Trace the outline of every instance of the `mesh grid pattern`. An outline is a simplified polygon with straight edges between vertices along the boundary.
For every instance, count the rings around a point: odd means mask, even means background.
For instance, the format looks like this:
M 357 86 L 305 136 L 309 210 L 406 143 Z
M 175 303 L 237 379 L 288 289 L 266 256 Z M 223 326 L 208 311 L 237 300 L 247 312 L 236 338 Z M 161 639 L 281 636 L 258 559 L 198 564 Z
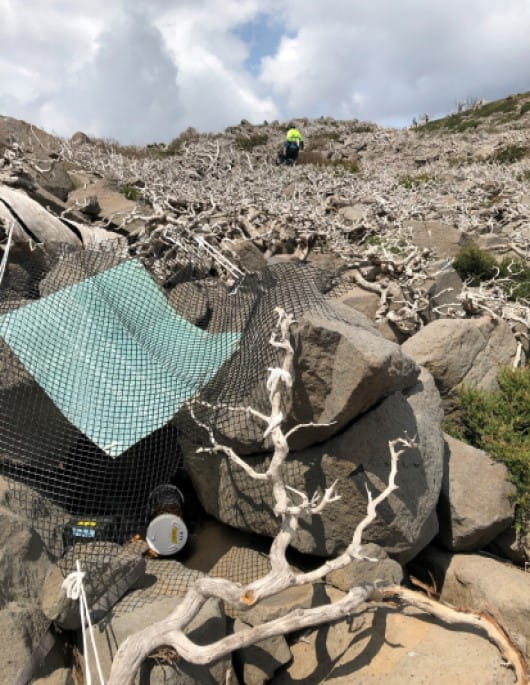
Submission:
M 121 544 L 137 533 L 143 534 L 149 518 L 149 495 L 159 486 L 173 481 L 180 467 L 178 441 L 181 433 L 197 445 L 206 438 L 186 409 L 186 399 L 198 398 L 196 416 L 224 436 L 249 435 L 258 440 L 264 428 L 254 425 L 246 413 L 228 411 L 225 406 L 250 404 L 259 410 L 268 411 L 265 383 L 268 368 L 277 362 L 277 354 L 268 342 L 276 321 L 275 307 L 280 306 L 296 316 L 310 309 L 333 316 L 323 293 L 327 279 L 316 269 L 296 264 L 275 265 L 246 276 L 230 288 L 219 279 L 194 279 L 191 270 L 184 268 L 171 279 L 171 289 L 162 289 L 145 265 L 111 247 L 77 251 L 54 245 L 27 259 L 15 253 L 0 292 L 0 469 L 9 480 L 15 506 L 29 517 L 50 551 L 58 560 L 72 542 L 68 527 L 72 517 L 100 517 L 93 540 Z
M 204 575 L 199 571 L 186 568 L 176 560 L 170 559 L 148 559 L 146 563 L 146 572 L 142 583 L 143 587 L 129 591 L 113 609 L 113 616 L 121 616 L 163 598 L 176 600 L 181 599 L 185 596 L 190 586 L 198 579 Z

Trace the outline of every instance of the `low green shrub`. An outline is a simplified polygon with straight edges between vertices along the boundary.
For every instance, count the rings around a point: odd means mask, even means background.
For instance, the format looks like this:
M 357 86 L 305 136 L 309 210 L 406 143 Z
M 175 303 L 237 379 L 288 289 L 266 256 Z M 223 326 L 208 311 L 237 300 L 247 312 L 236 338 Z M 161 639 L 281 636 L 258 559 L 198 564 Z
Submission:
M 519 161 L 528 154 L 528 147 L 515 144 L 509 144 L 497 150 L 488 157 L 486 161 L 502 164 L 510 164 Z
M 471 286 L 479 286 L 481 281 L 488 280 L 494 277 L 499 271 L 499 266 L 492 255 L 482 250 L 475 243 L 469 243 L 460 250 L 453 262 L 453 266 L 459 275 L 463 280 L 469 280 Z
M 418 187 L 435 181 L 435 177 L 427 174 L 423 174 L 413 175 L 406 174 L 401 176 L 398 180 L 398 184 L 408 189 L 413 189 Z
M 480 107 L 473 110 L 475 116 L 484 117 L 488 117 L 494 114 L 513 112 L 517 106 L 517 100 L 513 97 L 509 97 L 503 99 L 487 103 Z
M 190 126 L 179 134 L 176 138 L 172 139 L 163 152 L 164 156 L 173 156 L 179 154 L 182 150 L 184 143 L 188 142 L 197 141 L 202 136 L 195 128 Z
M 459 123 L 454 126 L 452 130 L 456 132 L 464 132 L 470 129 L 474 129 L 478 127 L 480 123 L 477 119 L 464 119 Z
M 509 97 L 465 110 L 461 112 L 451 114 L 443 118 L 432 120 L 414 129 L 419 134 L 439 131 L 444 132 L 461 133 L 476 128 L 481 124 L 483 120 L 496 115 L 504 115 L 503 121 L 511 120 L 522 114 L 521 110 L 517 113 L 519 102 L 518 98 L 514 96 Z
M 173 156 L 179 154 L 182 150 L 182 138 L 178 137 L 171 140 L 167 146 L 165 150 L 166 155 Z
M 453 266 L 463 280 L 468 280 L 472 286 L 478 286 L 482 281 L 486 281 L 496 277 L 500 278 L 499 283 L 510 299 L 523 299 L 530 300 L 530 266 L 520 259 L 505 257 L 499 264 L 491 254 L 480 249 L 477 245 L 470 243 L 461 249 L 453 261 Z
M 143 198 L 142 193 L 140 189 L 133 185 L 123 184 L 118 190 L 128 199 L 136 202 Z
M 511 299 L 521 299 L 530 300 L 530 266 L 525 262 L 519 259 L 513 259 L 505 256 L 500 265 L 500 276 L 507 280 L 503 283 L 503 287 Z
M 455 133 L 465 132 L 467 130 L 476 128 L 481 123 L 476 118 L 470 118 L 470 112 L 465 112 L 463 113 L 453 114 L 441 119 L 432 120 L 413 129 L 418 133 L 438 132 Z
M 457 400 L 457 409 L 453 419 L 445 425 L 447 432 L 488 453 L 493 459 L 503 462 L 506 466 L 516 490 L 514 499 L 516 504 L 516 526 L 526 528 L 530 517 L 530 366 L 520 369 L 503 369 L 498 376 L 498 390 L 488 392 L 472 388 L 465 388 L 460 391 Z
M 519 116 L 523 116 L 526 112 L 530 111 L 530 101 L 527 101 L 520 107 Z

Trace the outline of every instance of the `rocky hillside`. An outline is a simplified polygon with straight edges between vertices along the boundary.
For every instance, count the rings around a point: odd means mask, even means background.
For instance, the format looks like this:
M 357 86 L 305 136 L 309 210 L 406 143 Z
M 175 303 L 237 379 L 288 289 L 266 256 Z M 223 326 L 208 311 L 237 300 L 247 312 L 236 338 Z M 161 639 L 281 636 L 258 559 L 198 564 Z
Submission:
M 293 168 L 275 164 L 287 122 L 241 123 L 214 135 L 188 129 L 172 141 L 139 148 L 92 138 L 80 131 L 66 141 L 21 121 L 0 116 L 0 240 L 7 259 L 1 275 L 0 302 L 10 311 L 27 303 L 27 298 L 44 298 L 56 291 L 39 247 L 52 251 L 92 248 L 138 257 L 156 279 L 177 312 L 199 327 L 202 314 L 185 307 L 186 283 L 176 282 L 178 268 L 191 263 L 194 276 L 233 286 L 243 275 L 271 268 L 278 279 L 299 263 L 318 267 L 326 310 L 301 314 L 292 333 L 298 355 L 290 410 L 293 422 L 327 424 L 298 431 L 290 442 L 290 486 L 322 493 L 336 480 L 342 499 L 315 523 L 302 525 L 291 543 L 298 554 L 292 565 L 308 569 L 316 557 L 332 557 L 345 548 L 366 507 L 365 479 L 378 488 L 387 480 L 387 443 L 406 432 L 417 442 L 400 464 L 398 491 L 366 537 L 375 566 L 355 562 L 304 592 L 287 591 L 281 599 L 240 615 L 221 602 L 208 603 L 193 629 L 210 641 L 276 617 L 280 608 L 307 608 L 343 595 L 355 584 L 377 577 L 389 585 L 413 582 L 447 603 L 489 613 L 502 625 L 521 663 L 530 656 L 530 576 L 524 569 L 530 559 L 528 410 L 530 337 L 530 97 L 530 92 L 490 103 L 479 102 L 443 119 L 423 122 L 405 130 L 385 129 L 368 122 L 297 119 L 306 144 Z M 401 683 L 408 678 L 442 683 L 515 683 L 512 672 L 502 668 L 496 649 L 476 633 L 453 633 L 416 610 L 398 614 L 381 602 L 357 624 L 355 641 L 347 621 L 259 644 L 259 649 L 242 649 L 208 669 L 159 658 L 141 673 L 151 683 L 225 682 L 227 668 L 243 683 Z M 98 642 L 107 676 L 116 644 L 154 618 L 168 615 L 168 598 L 181 598 L 189 584 L 205 573 L 245 584 L 269 570 L 265 550 L 278 528 L 266 483 L 253 483 L 246 472 L 235 477 L 217 454 L 197 456 L 193 441 L 180 443 L 186 471 L 206 521 L 193 544 L 209 553 L 165 560 L 146 558 L 144 544 L 117 546 L 99 569 L 98 583 L 88 580 L 89 599 L 97 609 Z M 76 612 L 62 592 L 63 569 L 10 494 L 10 479 L 1 479 L 0 496 L 4 535 L 13 547 L 1 556 L 0 635 L 17 634 L 3 655 L 13 681 L 54 684 L 71 682 L 80 626 Z M 272 449 L 254 425 L 228 424 L 221 437 L 258 470 L 269 467 Z M 6 376 L 0 383 L 1 398 L 16 406 L 17 384 Z M 22 426 L 36 444 L 46 424 Z M 224 317 L 214 310 L 206 327 L 215 331 Z M 43 276 L 37 283 L 27 265 L 33 262 Z M 440 643 L 455 658 L 441 660 Z M 252 387 L 238 404 L 258 395 Z M 479 394 L 465 401 L 466 387 Z
M 87 241 L 105 238 L 101 230 L 118 231 L 143 255 L 156 254 L 158 259 L 170 249 L 172 231 L 188 237 L 198 231 L 237 263 L 236 251 L 242 249 L 240 240 L 257 247 L 265 257 L 293 254 L 298 258 L 324 262 L 326 254 L 337 255 L 340 271 L 359 267 L 373 279 L 374 267 L 397 282 L 406 263 L 416 273 L 414 293 L 402 292 L 394 300 L 403 300 L 398 325 L 410 331 L 419 327 L 417 312 L 426 306 L 421 292 L 422 270 L 418 263 L 454 256 L 465 240 L 472 240 L 496 254 L 526 257 L 528 242 L 529 181 L 528 132 L 530 121 L 527 96 L 518 96 L 407 130 L 390 130 L 357 121 L 305 120 L 296 121 L 306 138 L 306 148 L 295 170 L 272 165 L 285 130 L 277 123 L 252 126 L 244 121 L 220 134 L 201 135 L 189 129 L 168 145 L 156 145 L 141 149 L 124 147 L 77 134 L 69 141 L 58 140 L 20 122 L 1 119 L 0 148 L 6 157 L 1 178 L 6 185 L 24 188 Z M 171 273 L 172 258 L 167 255 L 159 268 Z

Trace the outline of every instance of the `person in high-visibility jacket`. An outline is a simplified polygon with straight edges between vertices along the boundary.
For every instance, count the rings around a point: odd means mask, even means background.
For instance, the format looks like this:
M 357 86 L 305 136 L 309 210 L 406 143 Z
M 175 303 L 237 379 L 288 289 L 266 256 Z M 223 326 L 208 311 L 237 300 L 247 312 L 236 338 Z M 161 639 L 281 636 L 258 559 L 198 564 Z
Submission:
M 292 165 L 297 159 L 299 150 L 303 149 L 304 145 L 304 140 L 302 135 L 292 122 L 288 126 L 286 137 L 283 146 L 284 147 L 283 154 L 283 158 L 281 161 Z

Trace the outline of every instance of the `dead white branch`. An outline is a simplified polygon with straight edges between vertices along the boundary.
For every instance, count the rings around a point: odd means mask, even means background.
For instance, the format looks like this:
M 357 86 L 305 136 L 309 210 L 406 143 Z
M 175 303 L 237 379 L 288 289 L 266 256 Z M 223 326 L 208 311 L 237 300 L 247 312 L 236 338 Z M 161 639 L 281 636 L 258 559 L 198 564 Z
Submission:
M 301 515 L 317 515 L 339 498 L 335 482 L 321 495 L 316 493 L 311 496 L 290 487 L 284 482 L 282 467 L 289 453 L 287 438 L 282 429 L 282 399 L 291 386 L 294 351 L 290 341 L 290 329 L 294 319 L 279 308 L 277 329 L 271 337 L 270 344 L 281 352 L 281 366 L 269 370 L 267 385 L 271 407 L 270 416 L 257 416 L 265 422 L 264 435 L 270 435 L 274 449 L 268 468 L 261 474 L 249 467 L 230 449 L 214 443 L 212 430 L 207 431 L 213 441 L 212 450 L 223 453 L 253 479 L 270 481 L 272 487 L 275 513 L 280 518 L 280 529 L 272 543 L 269 556 L 271 569 L 264 577 L 245 585 L 218 578 L 203 578 L 196 582 L 181 602 L 166 619 L 143 630 L 128 638 L 120 647 L 113 662 L 109 685 L 130 685 L 142 661 L 154 650 L 163 645 L 172 647 L 181 658 L 193 663 L 204 664 L 220 658 L 236 650 L 270 637 L 333 621 L 348 615 L 360 604 L 379 592 L 374 584 L 367 584 L 354 588 L 339 601 L 325 606 L 299 611 L 293 611 L 273 621 L 229 635 L 213 644 L 200 646 L 194 643 L 185 635 L 185 629 L 210 597 L 217 597 L 243 610 L 290 587 L 317 582 L 331 571 L 342 568 L 354 559 L 364 558 L 361 551 L 361 540 L 364 529 L 375 519 L 378 505 L 389 497 L 397 487 L 395 482 L 399 457 L 405 448 L 413 444 L 411 440 L 401 439 L 390 442 L 391 467 L 387 486 L 375 498 L 368 489 L 367 514 L 354 531 L 351 542 L 343 554 L 304 574 L 292 571 L 286 558 L 286 551 L 295 535 Z
M 497 647 L 510 666 L 514 669 L 517 679 L 517 685 L 528 685 L 528 668 L 523 656 L 507 635 L 502 627 L 490 616 L 484 613 L 479 614 L 466 610 L 459 610 L 449 605 L 432 599 L 422 594 L 403 587 L 396 586 L 387 588 L 383 592 L 385 598 L 390 599 L 396 598 L 427 613 L 448 624 L 463 624 L 473 628 L 477 628 L 486 635 Z

